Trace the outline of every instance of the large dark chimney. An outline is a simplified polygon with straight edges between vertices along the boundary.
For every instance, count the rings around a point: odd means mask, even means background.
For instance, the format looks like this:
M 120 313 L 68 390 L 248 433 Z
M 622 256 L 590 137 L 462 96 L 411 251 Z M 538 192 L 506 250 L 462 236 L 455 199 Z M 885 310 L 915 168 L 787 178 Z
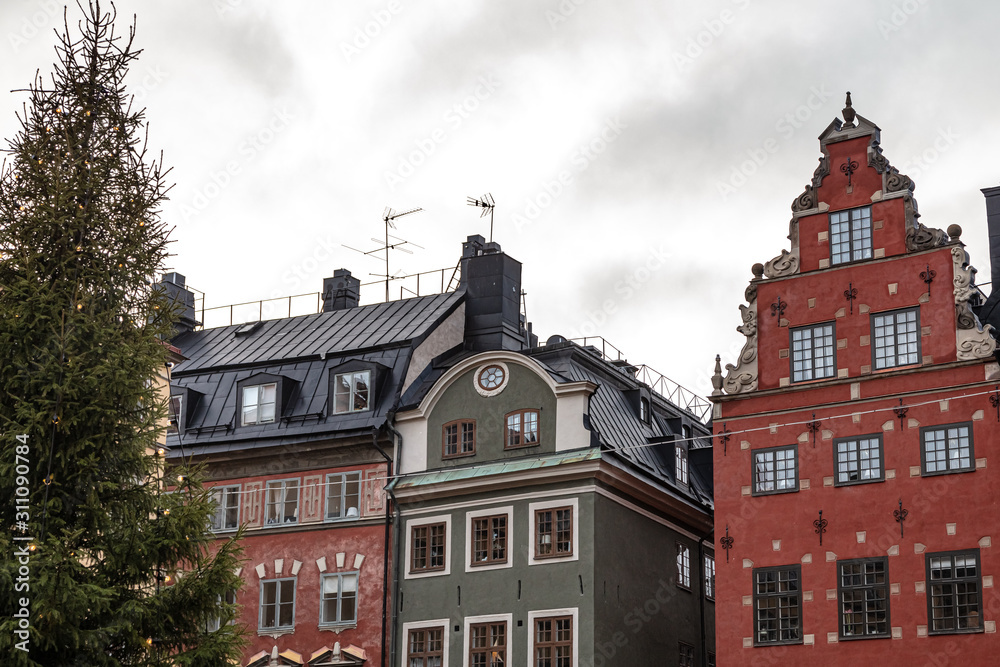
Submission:
M 195 299 L 194 293 L 186 289 L 186 279 L 184 275 L 173 272 L 164 274 L 160 284 L 164 290 L 169 302 L 179 304 L 179 318 L 175 325 L 175 336 L 192 330 L 201 323 L 196 320 L 194 307 Z
M 529 346 L 527 333 L 520 316 L 521 264 L 502 252 L 499 243 L 486 243 L 481 235 L 471 235 L 463 245 L 461 284 L 466 290 L 465 312 L 466 316 L 465 345 L 467 349 L 478 351 L 507 349 L 520 350 Z
M 323 312 L 328 312 L 348 309 L 358 307 L 360 298 L 360 279 L 353 277 L 347 269 L 336 269 L 332 278 L 325 278 L 323 282 Z
M 982 188 L 986 201 L 989 244 L 991 267 L 991 292 L 989 298 L 979 309 L 978 314 L 980 321 L 984 324 L 992 324 L 995 330 L 1000 331 L 1000 187 Z
M 1000 288 L 1000 186 L 982 189 L 986 201 L 990 256 L 991 260 L 992 291 L 996 293 Z

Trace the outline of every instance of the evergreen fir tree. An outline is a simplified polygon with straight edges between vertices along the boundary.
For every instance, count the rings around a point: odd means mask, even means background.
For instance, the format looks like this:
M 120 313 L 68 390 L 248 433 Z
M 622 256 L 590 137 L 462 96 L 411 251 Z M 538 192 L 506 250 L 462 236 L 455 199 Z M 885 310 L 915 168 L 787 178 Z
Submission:
M 91 2 L 79 24 L 79 37 L 72 37 L 68 21 L 56 50 L 58 58 L 50 84 L 39 75 L 28 90 L 19 133 L 10 141 L 0 177 L 0 498 L 0 663 L 7 665 L 169 665 L 214 666 L 236 663 L 243 640 L 238 626 L 226 625 L 237 613 L 225 594 L 240 587 L 238 536 L 218 547 L 207 527 L 214 504 L 194 473 L 173 470 L 165 481 L 162 451 L 157 451 L 166 417 L 166 395 L 155 377 L 164 370 L 173 309 L 154 283 L 167 255 L 168 229 L 158 215 L 168 189 L 160 163 L 147 159 L 144 114 L 131 108 L 124 84 L 127 69 L 140 53 L 132 49 L 134 25 L 126 39 L 114 34 L 114 16 Z M 28 601 L 28 619 L 22 618 L 21 600 Z M 219 630 L 208 631 L 214 617 L 221 621 Z

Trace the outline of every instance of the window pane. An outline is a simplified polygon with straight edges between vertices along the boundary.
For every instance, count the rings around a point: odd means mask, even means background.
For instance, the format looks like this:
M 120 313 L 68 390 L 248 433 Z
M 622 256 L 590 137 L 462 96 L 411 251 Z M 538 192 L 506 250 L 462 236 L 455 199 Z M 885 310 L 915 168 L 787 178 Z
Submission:
M 351 407 L 351 374 L 339 374 L 335 376 L 334 388 L 335 400 L 334 409 L 335 413 L 345 413 L 350 411 Z
M 368 410 L 369 392 L 369 385 L 370 373 L 366 371 L 364 372 L 355 373 L 353 378 L 354 388 L 353 410 L 356 411 Z
M 333 475 L 329 477 L 328 488 L 328 517 L 333 518 L 338 518 L 343 515 L 342 502 L 343 478 L 339 475 Z
M 346 473 L 345 478 L 346 482 L 345 486 L 344 509 L 346 517 L 356 517 L 359 515 L 360 503 L 360 473 Z

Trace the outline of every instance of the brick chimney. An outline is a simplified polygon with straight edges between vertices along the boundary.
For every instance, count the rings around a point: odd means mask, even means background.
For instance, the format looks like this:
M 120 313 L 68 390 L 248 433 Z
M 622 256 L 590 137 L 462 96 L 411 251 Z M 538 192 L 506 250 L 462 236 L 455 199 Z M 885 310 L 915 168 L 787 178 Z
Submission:
M 323 282 L 323 312 L 338 311 L 358 307 L 360 298 L 360 279 L 353 277 L 347 269 L 336 269 L 332 278 L 325 278 Z

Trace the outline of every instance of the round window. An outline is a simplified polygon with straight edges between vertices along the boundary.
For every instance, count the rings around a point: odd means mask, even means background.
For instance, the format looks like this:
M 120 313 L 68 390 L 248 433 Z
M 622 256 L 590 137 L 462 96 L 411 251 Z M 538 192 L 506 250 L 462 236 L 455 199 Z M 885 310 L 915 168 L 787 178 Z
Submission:
M 489 365 L 480 371 L 478 378 L 479 386 L 487 391 L 496 389 L 503 384 L 505 377 L 505 371 L 500 365 Z

